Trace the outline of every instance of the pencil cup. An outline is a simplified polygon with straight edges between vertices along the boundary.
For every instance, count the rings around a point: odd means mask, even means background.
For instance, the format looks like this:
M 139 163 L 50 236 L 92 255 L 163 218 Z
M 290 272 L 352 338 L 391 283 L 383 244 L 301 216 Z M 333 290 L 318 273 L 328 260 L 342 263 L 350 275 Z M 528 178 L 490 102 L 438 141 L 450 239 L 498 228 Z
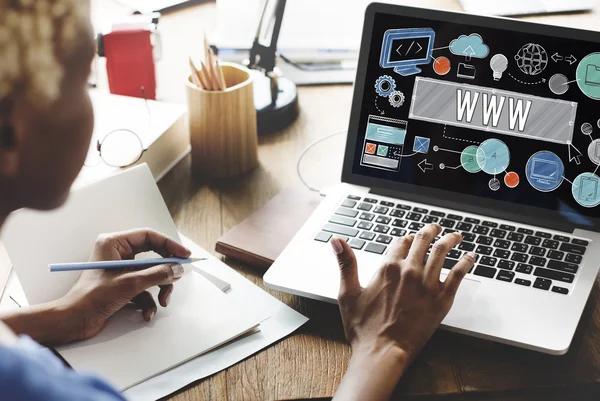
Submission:
M 189 113 L 189 126 L 192 152 L 192 167 L 194 175 L 210 178 L 225 178 L 238 176 L 258 166 L 258 146 L 256 112 L 254 104 L 253 81 L 249 71 L 244 67 L 231 63 L 223 63 L 222 67 L 227 89 L 220 91 L 206 91 L 193 84 L 189 75 L 186 83 Z

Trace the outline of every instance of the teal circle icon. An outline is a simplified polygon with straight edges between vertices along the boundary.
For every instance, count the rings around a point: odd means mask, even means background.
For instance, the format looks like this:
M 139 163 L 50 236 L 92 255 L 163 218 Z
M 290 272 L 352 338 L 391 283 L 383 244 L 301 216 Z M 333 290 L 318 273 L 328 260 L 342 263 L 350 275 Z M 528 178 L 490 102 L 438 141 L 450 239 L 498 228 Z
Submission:
M 600 100 L 600 53 L 592 53 L 583 58 L 580 62 L 577 68 L 576 75 L 577 83 L 581 91 L 587 96 L 596 100 Z
M 481 169 L 478 163 L 477 159 L 478 147 L 473 145 L 466 148 L 462 151 L 460 159 L 462 167 L 469 173 L 478 173 Z
M 481 170 L 490 175 L 495 175 L 504 172 L 509 165 L 510 161 L 510 152 L 508 147 L 503 141 L 496 139 L 489 139 L 481 143 L 477 151 L 477 155 L 476 160 Z
M 573 182 L 572 189 L 572 193 L 575 200 L 582 206 L 588 208 L 597 207 L 600 203 L 600 177 L 593 173 L 581 173 Z

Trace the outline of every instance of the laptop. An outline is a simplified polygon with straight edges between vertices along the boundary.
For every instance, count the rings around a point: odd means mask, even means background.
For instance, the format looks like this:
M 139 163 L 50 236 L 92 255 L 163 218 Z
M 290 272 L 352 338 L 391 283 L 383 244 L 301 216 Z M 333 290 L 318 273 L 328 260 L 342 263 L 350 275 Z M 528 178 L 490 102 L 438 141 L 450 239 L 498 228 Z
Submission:
M 450 269 L 465 252 L 475 251 L 479 259 L 462 283 L 453 306 L 441 326 L 453 331 L 555 355 L 566 354 L 600 267 L 600 199 L 597 146 L 600 142 L 600 87 L 585 82 L 589 65 L 600 66 L 600 33 L 494 18 L 374 3 L 366 11 L 341 183 L 329 191 L 323 201 L 264 276 L 264 282 L 270 288 L 335 304 L 339 286 L 339 270 L 329 242 L 333 236 L 342 237 L 356 250 L 361 285 L 366 286 L 380 266 L 393 239 L 417 231 L 428 223 L 440 223 L 445 233 L 460 231 L 465 240 L 449 253 L 440 278 L 443 282 Z
M 459 0 L 465 12 L 471 13 L 502 16 L 515 16 L 562 13 L 585 11 L 593 9 L 597 3 L 593 0 L 512 0 L 492 1 L 472 0 Z

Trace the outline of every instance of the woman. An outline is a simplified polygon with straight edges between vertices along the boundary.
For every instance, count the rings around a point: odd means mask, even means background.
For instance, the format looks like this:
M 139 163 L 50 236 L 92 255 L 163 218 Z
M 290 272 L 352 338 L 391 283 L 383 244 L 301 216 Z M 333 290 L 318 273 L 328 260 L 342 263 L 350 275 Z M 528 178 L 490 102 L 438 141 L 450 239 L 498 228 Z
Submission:
M 93 114 L 86 84 L 94 49 L 88 6 L 78 0 L 0 0 L 0 226 L 12 211 L 24 207 L 45 210 L 58 207 L 67 199 L 69 189 L 83 164 L 92 134 Z M 348 370 L 335 399 L 378 400 L 387 399 L 398 380 L 436 329 L 450 308 L 460 281 L 473 264 L 475 255 L 469 254 L 453 268 L 444 284 L 438 280 L 442 264 L 448 251 L 460 242 L 460 234 L 446 235 L 435 244 L 427 264 L 423 263 L 428 247 L 441 230 L 436 224 L 424 228 L 414 237 L 405 237 L 391 246 L 385 263 L 367 288 L 361 288 L 358 282 L 356 261 L 353 252 L 345 242 L 335 239 L 330 242 L 339 261 L 341 280 L 339 301 L 346 334 L 354 352 Z M 3 400 L 80 400 L 101 401 L 123 400 L 122 396 L 99 378 L 67 369 L 54 355 L 37 344 L 56 345 L 89 338 L 99 333 L 112 315 L 131 301 L 138 305 L 146 321 L 151 321 L 157 310 L 156 302 L 146 289 L 160 286 L 158 304 L 167 308 L 176 281 L 184 274 L 180 265 L 163 265 L 141 271 L 125 272 L 84 272 L 69 293 L 59 300 L 13 311 L 0 316 L 0 395 Z M 152 250 L 164 256 L 189 257 L 189 250 L 158 233 L 148 230 L 136 230 L 127 232 L 100 236 L 89 258 L 94 261 L 132 258 L 137 253 Z

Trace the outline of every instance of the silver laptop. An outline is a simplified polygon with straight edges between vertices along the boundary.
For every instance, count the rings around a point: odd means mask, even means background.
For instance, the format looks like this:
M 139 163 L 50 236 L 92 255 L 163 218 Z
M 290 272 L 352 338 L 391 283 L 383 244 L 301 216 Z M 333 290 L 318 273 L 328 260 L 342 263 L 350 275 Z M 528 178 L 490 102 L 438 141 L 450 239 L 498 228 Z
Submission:
M 449 253 L 441 281 L 464 252 L 475 251 L 479 259 L 461 286 L 452 309 L 442 324 L 445 329 L 555 355 L 567 352 L 600 266 L 600 187 L 598 146 L 600 142 L 600 37 L 597 33 L 508 20 L 373 3 L 366 13 L 352 109 L 343 165 L 342 183 L 333 189 L 264 276 L 267 287 L 335 304 L 340 274 L 328 240 L 335 236 L 343 237 L 357 252 L 360 282 L 366 286 L 380 265 L 393 238 L 416 232 L 427 223 L 439 223 L 446 232 L 461 231 L 465 241 Z

